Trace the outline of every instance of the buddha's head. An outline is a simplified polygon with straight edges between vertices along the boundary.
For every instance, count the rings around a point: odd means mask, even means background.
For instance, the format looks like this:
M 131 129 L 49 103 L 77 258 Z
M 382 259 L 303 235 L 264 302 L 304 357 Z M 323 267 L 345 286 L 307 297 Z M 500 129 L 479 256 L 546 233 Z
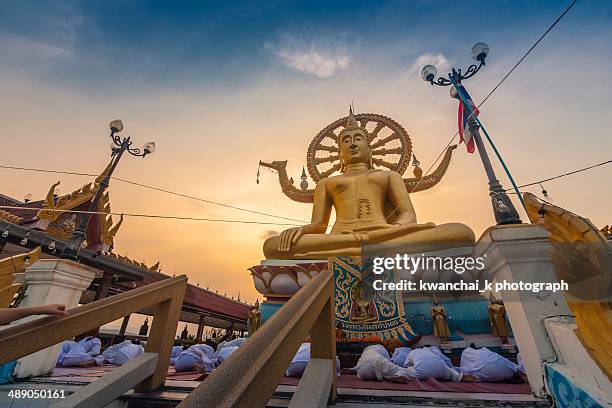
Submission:
M 338 135 L 339 155 L 341 166 L 341 170 L 343 173 L 347 165 L 365 163 L 369 168 L 373 168 L 372 161 L 372 157 L 367 130 L 361 127 L 355 118 L 353 114 L 352 108 L 350 108 L 347 122 L 344 128 Z

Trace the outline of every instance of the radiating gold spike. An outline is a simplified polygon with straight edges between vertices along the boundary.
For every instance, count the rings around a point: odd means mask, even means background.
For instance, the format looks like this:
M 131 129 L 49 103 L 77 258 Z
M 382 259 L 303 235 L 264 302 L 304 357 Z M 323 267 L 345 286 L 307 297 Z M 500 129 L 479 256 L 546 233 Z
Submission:
M 375 150 L 371 153 L 374 155 L 378 155 L 395 154 L 400 154 L 402 153 L 402 149 L 401 147 L 397 147 L 397 148 L 388 149 L 384 148 L 383 149 Z
M 366 127 L 367 122 L 368 124 L 368 119 L 362 119 L 358 122 L 360 123 L 360 128 L 361 126 L 364 130 Z
M 378 134 L 385 126 L 385 124 L 381 122 L 378 122 L 376 126 L 370 134 L 371 135 L 371 139 L 373 139 L 378 136 Z
M 329 169 L 321 174 L 321 178 L 325 178 L 329 176 L 335 172 L 336 171 L 340 170 L 341 166 L 340 163 L 338 163 L 334 165 Z
M 397 165 L 393 163 L 388 162 L 378 158 L 373 158 L 372 161 L 375 164 L 379 166 L 382 166 L 391 169 L 391 168 L 395 168 Z
M 116 224 L 108 231 L 108 235 L 112 238 L 110 239 L 114 238 L 122 224 L 124 218 L 122 213 L 117 224 Z
M 319 144 L 316 150 L 319 150 L 326 151 L 334 153 L 338 152 L 338 148 L 334 146 L 328 146 Z
M 396 138 L 398 136 L 394 133 L 392 133 L 392 134 L 382 139 L 377 141 L 377 142 L 372 144 L 371 147 L 373 149 L 383 146 L 390 141 Z
M 339 160 L 339 155 L 331 155 L 327 157 L 315 158 L 315 164 L 320 164 L 329 162 L 333 162 L 337 160 Z
M 111 160 L 103 171 L 95 180 L 95 184 L 98 185 L 99 185 L 106 176 L 110 170 L 111 166 L 112 166 L 113 160 Z
M 338 140 L 338 136 L 332 131 L 329 131 L 325 136 L 330 138 L 336 142 L 337 144 Z

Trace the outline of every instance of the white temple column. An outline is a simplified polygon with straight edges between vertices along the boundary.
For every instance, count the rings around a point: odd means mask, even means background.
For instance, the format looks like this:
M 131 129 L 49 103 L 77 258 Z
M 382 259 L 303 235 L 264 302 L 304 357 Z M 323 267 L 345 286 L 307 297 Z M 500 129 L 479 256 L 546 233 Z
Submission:
M 97 270 L 70 260 L 58 259 L 43 259 L 35 263 L 26 269 L 25 276 L 25 282 L 27 286 L 25 297 L 18 307 L 26 307 L 57 303 L 65 305 L 67 310 L 78 306 L 81 295 L 97 274 Z M 55 366 L 61 347 L 61 343 L 59 343 L 18 360 L 13 373 L 15 378 L 23 378 L 50 373 Z M 18 324 L 35 319 L 41 316 L 30 316 L 11 323 Z
M 557 282 L 554 267 L 549 255 L 551 248 L 547 231 L 535 225 L 494 226 L 486 231 L 476 245 L 474 256 L 485 256 L 485 273 L 481 278 L 481 283 L 485 279 L 511 283 L 526 282 Z M 500 291 L 518 348 L 522 358 L 532 390 L 536 396 L 546 397 L 543 362 L 555 360 L 555 351 L 548 337 L 544 323 L 553 316 L 570 316 L 571 312 L 566 302 L 563 292 Z

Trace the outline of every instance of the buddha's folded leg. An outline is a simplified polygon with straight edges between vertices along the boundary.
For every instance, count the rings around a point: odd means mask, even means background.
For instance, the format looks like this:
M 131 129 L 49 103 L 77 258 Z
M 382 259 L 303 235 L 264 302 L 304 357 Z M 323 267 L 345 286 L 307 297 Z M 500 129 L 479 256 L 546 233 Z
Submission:
M 468 226 L 458 223 L 450 223 L 438 225 L 428 223 L 426 224 L 408 224 L 399 226 L 392 228 L 373 231 L 368 234 L 370 243 L 381 243 L 385 242 L 394 243 L 400 243 L 404 242 L 411 243 L 439 243 L 443 244 L 448 243 L 452 244 L 459 243 L 475 243 L 475 237 L 474 233 Z
M 278 250 L 280 239 L 279 235 L 267 239 L 264 243 L 263 249 L 266 259 L 325 259 L 326 257 L 340 254 L 349 256 L 360 254 L 362 241 L 359 238 L 359 234 L 305 234 L 300 238 L 296 244 L 292 244 L 290 250 L 285 252 Z

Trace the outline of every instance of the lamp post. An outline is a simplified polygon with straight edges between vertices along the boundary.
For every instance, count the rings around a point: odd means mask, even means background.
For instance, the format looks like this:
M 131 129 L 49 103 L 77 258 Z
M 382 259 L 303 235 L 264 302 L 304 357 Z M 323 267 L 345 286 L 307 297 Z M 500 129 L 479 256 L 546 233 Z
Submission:
M 425 65 L 421 72 L 421 78 L 432 85 L 443 86 L 452 86 L 450 94 L 452 98 L 460 99 L 469 113 L 468 126 L 478 151 L 488 179 L 490 196 L 496 221 L 498 225 L 522 223 L 516 209 L 497 178 L 480 135 L 481 128 L 495 149 L 489 136 L 468 100 L 471 99 L 461 81 L 473 77 L 485 64 L 486 57 L 489 52 L 489 46 L 479 41 L 472 49 L 472 57 L 479 65 L 472 64 L 465 70 L 452 68 L 447 78 L 441 76 L 436 79 L 437 71 L 436 67 L 432 65 Z M 504 162 L 496 151 L 505 170 L 515 188 L 517 188 Z
M 72 236 L 60 254 L 60 258 L 78 261 L 78 254 L 86 238 L 86 229 L 93 212 L 97 211 L 99 201 L 105 190 L 109 187 L 109 182 L 116 167 L 124 152 L 127 152 L 134 156 L 143 157 L 155 151 L 155 142 L 146 143 L 141 149 L 132 147 L 132 142 L 130 137 L 121 138 L 118 134 L 123 130 L 123 123 L 120 119 L 110 122 L 111 154 L 111 164 L 108 171 L 100 183 L 99 187 L 90 205 L 88 212 L 80 215 L 80 221 L 78 226 L 74 231 Z

